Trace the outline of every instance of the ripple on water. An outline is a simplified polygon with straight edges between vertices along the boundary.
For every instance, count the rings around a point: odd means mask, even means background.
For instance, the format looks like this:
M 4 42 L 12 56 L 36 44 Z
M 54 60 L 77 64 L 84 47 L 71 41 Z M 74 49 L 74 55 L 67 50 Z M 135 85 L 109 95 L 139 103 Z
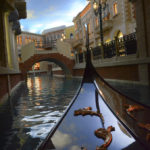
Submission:
M 11 123 L 11 120 L 6 122 L 7 126 L 8 124 L 10 125 L 6 131 L 5 130 L 5 136 L 1 137 L 5 140 L 6 138 L 6 143 L 10 145 L 7 147 L 13 147 L 14 149 L 19 146 L 20 150 L 22 149 L 33 150 L 33 148 L 29 148 L 28 144 L 30 143 L 31 146 L 35 148 L 39 143 L 38 142 L 44 139 L 51 130 L 53 127 L 63 114 L 72 99 L 78 88 L 80 83 L 80 81 L 78 82 L 71 80 L 50 78 L 45 76 L 42 76 L 38 77 L 32 77 L 28 78 L 27 85 L 27 89 L 24 88 L 24 92 L 22 94 L 18 99 L 18 101 L 13 111 L 13 112 L 14 113 L 7 117 L 8 113 L 8 111 L 6 111 L 5 120 L 12 115 L 13 120 Z M 7 141 L 11 136 L 11 140 L 9 142 Z M 37 143 L 34 140 L 38 138 Z M 4 135 L 4 134 L 1 133 L 1 135 Z M 3 127 L 1 122 L 1 126 Z
M 26 133 L 28 134 L 32 137 L 34 138 L 38 138 L 43 139 L 47 136 L 49 132 L 53 127 L 55 123 L 48 123 L 46 124 L 47 123 L 43 124 L 37 125 L 30 127 L 30 131 Z

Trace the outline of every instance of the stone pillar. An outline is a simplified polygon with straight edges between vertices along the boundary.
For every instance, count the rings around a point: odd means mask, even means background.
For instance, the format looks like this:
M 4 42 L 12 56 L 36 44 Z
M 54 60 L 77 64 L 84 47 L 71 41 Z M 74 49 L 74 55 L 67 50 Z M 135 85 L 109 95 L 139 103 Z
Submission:
M 5 33 L 4 18 L 4 11 L 3 13 L 2 9 L 0 9 L 0 23 L 1 21 L 0 30 L 0 46 L 1 50 L 0 55 L 0 66 L 6 67 L 7 66 L 6 59 L 6 52 L 5 37 Z
M 134 3 L 136 15 L 137 31 L 137 41 L 138 55 L 139 59 L 145 59 L 150 58 L 150 1 L 148 0 L 129 0 Z M 139 80 L 144 84 L 150 85 L 150 61 L 149 63 L 139 64 Z
M 137 31 L 137 43 L 138 51 L 138 55 L 140 58 L 147 57 L 148 55 L 148 25 L 147 27 L 148 18 L 149 18 L 150 21 L 150 16 L 148 17 L 146 16 L 149 15 L 145 13 L 149 10 L 146 11 L 146 8 L 147 10 L 149 6 L 148 5 L 148 4 L 146 5 L 148 6 L 145 6 L 145 2 L 149 3 L 150 6 L 150 2 L 149 0 L 136 0 L 135 5 L 136 15 Z M 150 14 L 150 12 L 148 13 Z

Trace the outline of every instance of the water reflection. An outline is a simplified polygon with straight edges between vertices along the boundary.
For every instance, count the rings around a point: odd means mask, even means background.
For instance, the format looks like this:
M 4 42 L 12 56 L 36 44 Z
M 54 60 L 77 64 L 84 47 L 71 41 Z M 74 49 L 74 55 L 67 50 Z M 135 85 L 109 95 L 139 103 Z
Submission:
M 86 108 L 90 106 L 94 111 L 97 109 L 95 99 L 95 86 L 92 84 L 84 84 L 82 88 L 82 91 L 78 96 L 75 102 L 72 106 L 70 110 L 58 128 L 50 140 L 49 147 L 47 148 L 52 149 L 55 147 L 55 149 L 60 150 L 80 149 L 83 147 L 87 149 L 88 150 L 92 150 L 96 149 L 96 146 L 100 146 L 104 144 L 104 140 L 96 137 L 94 133 L 94 131 L 98 129 L 99 128 L 103 128 L 103 125 L 101 120 L 97 116 L 93 116 L 87 115 L 83 116 L 79 115 L 80 116 L 74 116 L 75 109 L 76 110 L 77 110 L 81 108 Z M 108 150 L 116 150 L 127 149 L 131 147 L 132 150 L 142 150 L 144 149 L 133 137 L 121 124 L 117 118 L 114 115 L 108 108 L 102 99 L 101 96 L 98 96 L 99 102 L 100 111 L 102 114 L 104 118 L 105 122 L 104 127 L 105 129 L 110 126 L 111 126 L 115 127 L 115 131 L 111 132 L 112 136 L 112 141 L 108 148 Z
M 0 129 L 3 129 L 0 135 L 0 141 L 4 141 L 3 144 L 0 142 L 0 150 L 14 150 L 18 149 L 19 150 L 23 149 L 28 150 L 32 150 L 36 148 L 40 141 L 44 139 L 57 121 L 61 117 L 71 100 L 74 96 L 80 84 L 80 80 L 74 79 L 70 80 L 58 78 L 50 78 L 47 76 L 41 76 L 37 77 L 29 77 L 27 81 L 27 85 L 22 88 L 23 92 L 22 93 L 18 92 L 22 95 L 14 98 L 18 101 L 14 106 L 12 114 L 9 108 L 10 106 L 3 108 L 6 111 L 2 113 L 0 109 L 0 119 L 4 121 L 0 125 Z M 4 119 L 2 119 L 5 118 L 5 122 Z

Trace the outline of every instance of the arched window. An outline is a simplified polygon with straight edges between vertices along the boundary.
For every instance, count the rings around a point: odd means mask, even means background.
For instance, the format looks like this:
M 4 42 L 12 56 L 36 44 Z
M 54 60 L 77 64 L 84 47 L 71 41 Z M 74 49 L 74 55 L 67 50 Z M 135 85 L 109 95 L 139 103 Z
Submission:
M 120 30 L 117 34 L 118 39 L 119 38 L 122 38 L 123 36 L 123 34 Z
M 42 47 L 43 46 L 42 39 L 41 37 L 40 39 L 40 47 Z
M 22 36 L 20 36 L 19 39 L 19 44 L 22 45 Z
M 113 4 L 113 14 L 116 15 L 118 14 L 118 4 L 119 3 L 115 2 Z
M 73 39 L 73 33 L 70 33 L 70 39 Z
M 109 37 L 105 42 L 105 43 L 109 43 L 111 40 Z
M 37 47 L 37 39 L 33 40 L 35 41 L 35 47 Z
M 29 43 L 28 42 L 28 38 L 26 36 L 25 38 L 25 44 Z
M 31 41 L 31 37 L 29 37 L 29 44 Z

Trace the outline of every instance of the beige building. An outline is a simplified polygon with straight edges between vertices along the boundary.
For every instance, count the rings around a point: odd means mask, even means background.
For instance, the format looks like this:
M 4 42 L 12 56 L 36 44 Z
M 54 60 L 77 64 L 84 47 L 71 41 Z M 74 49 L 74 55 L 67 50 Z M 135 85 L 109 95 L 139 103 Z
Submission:
M 103 27 L 103 31 L 104 43 L 110 42 L 111 41 L 115 39 L 115 37 L 121 38 L 125 35 L 127 35 L 136 31 L 136 22 L 134 13 L 133 9 L 134 5 L 127 0 L 107 0 L 102 10 Z M 87 6 L 73 19 L 73 21 L 75 25 L 75 35 L 76 41 L 73 45 L 74 50 L 81 52 L 85 50 L 85 35 L 86 37 L 85 29 L 84 25 L 87 24 L 89 28 L 89 32 L 90 46 L 92 48 L 101 45 L 100 36 L 99 16 L 96 16 L 94 12 L 94 2 L 95 1 L 91 0 Z
M 74 34 L 74 26 L 71 26 L 67 27 L 63 25 L 64 26 L 61 26 L 49 29 L 43 31 L 42 34 L 37 34 L 23 31 L 17 38 L 17 43 L 18 47 L 19 55 L 20 62 L 23 62 L 31 57 L 35 54 L 35 50 L 38 54 L 38 52 L 50 52 L 51 50 L 55 50 L 59 53 L 63 55 L 72 59 L 73 57 L 72 55 L 71 57 L 72 50 L 71 41 L 73 40 Z M 32 71 L 30 69 L 30 73 L 33 72 L 45 72 L 49 71 L 49 65 L 51 65 L 51 63 L 47 62 L 38 62 L 32 67 Z M 54 68 L 58 70 L 58 67 L 60 71 L 61 68 L 53 64 L 52 63 L 53 68 Z
M 17 45 L 16 40 L 17 35 L 21 34 L 21 32 L 19 20 L 22 19 L 26 18 L 26 2 L 23 0 L 21 1 L 17 0 L 9 1 L 11 0 L 0 1 L 0 40 L 0 51 L 1 49 L 0 56 L 0 88 L 1 86 L 0 95 L 0 102 L 1 104 L 1 100 L 7 99 L 8 96 L 10 96 L 12 91 L 21 80 L 21 74 L 19 70 L 18 57 Z
M 22 31 L 20 35 L 17 36 L 17 44 L 18 54 L 21 55 L 21 47 L 28 44 L 32 42 L 35 42 L 35 46 L 43 47 L 41 46 L 43 46 L 44 36 L 40 34 L 37 34 L 28 32 Z

